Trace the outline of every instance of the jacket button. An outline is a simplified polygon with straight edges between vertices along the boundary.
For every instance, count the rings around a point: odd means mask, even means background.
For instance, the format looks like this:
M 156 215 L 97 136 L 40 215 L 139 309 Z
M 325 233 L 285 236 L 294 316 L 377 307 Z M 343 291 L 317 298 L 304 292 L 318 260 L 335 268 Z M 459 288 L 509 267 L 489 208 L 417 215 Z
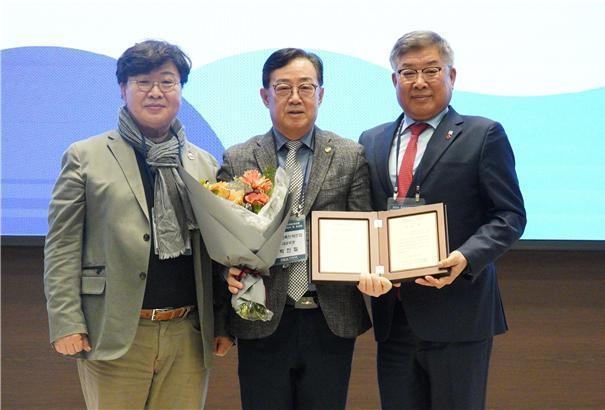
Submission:
M 150 239 L 150 235 L 146 233 L 146 234 L 143 235 L 143 240 L 145 241 L 149 241 Z
M 146 278 L 147 274 L 145 272 L 141 272 L 139 275 L 140 279 L 144 280 Z

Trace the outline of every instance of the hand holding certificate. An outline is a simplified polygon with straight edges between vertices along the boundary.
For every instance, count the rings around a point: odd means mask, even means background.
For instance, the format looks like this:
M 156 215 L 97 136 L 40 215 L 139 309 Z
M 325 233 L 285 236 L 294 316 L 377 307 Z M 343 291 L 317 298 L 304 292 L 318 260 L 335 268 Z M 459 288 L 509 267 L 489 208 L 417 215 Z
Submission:
M 382 212 L 340 212 L 320 211 L 312 213 L 312 281 L 317 282 L 328 281 L 357 282 L 361 273 L 377 273 L 395 282 L 427 276 L 439 277 L 449 275 L 449 271 L 438 266 L 440 260 L 448 256 L 447 231 L 445 208 L 444 204 L 433 204 Z

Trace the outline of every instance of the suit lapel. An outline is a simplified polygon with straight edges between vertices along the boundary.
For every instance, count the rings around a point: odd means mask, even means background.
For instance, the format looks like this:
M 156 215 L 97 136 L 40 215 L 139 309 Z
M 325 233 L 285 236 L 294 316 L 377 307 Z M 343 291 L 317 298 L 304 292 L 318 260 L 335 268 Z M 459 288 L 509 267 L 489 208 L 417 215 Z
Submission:
M 143 185 L 134 149 L 122 138 L 116 133 L 111 133 L 108 138 L 108 148 L 112 153 L 121 169 L 131 190 L 137 201 L 142 211 L 149 221 L 148 208 Z
M 449 111 L 445 117 L 438 126 L 428 142 L 425 152 L 415 174 L 410 188 L 417 186 L 421 186 L 428 175 L 437 162 L 462 130 L 463 119 L 456 113 L 452 107 L 449 107 Z
M 192 176 L 197 179 L 199 179 L 206 176 L 198 175 L 198 172 L 194 166 L 192 159 L 195 159 L 194 153 L 191 151 L 188 143 L 187 142 L 181 156 L 181 163 L 184 169 Z
M 322 186 L 331 162 L 334 151 L 334 149 L 331 145 L 331 139 L 328 135 L 318 128 L 316 126 L 315 133 L 315 139 L 312 165 L 305 193 L 305 200 L 303 214 L 307 215 L 310 211 L 313 204 Z
M 202 180 L 215 181 L 216 177 L 216 170 L 212 170 L 212 166 L 209 166 L 196 150 L 194 146 L 187 141 L 181 156 L 181 164 L 186 171 L 197 180 Z
M 257 145 L 254 150 L 254 155 L 260 171 L 261 173 L 265 172 L 267 168 L 272 167 L 277 167 L 278 165 L 275 143 L 272 131 L 270 131 L 257 140 Z
M 393 196 L 394 190 L 389 171 L 389 160 L 390 152 L 397 129 L 404 117 L 403 113 L 395 122 L 391 123 L 378 138 L 380 139 L 376 142 L 377 146 L 375 152 L 375 156 L 374 163 L 377 164 L 377 168 L 378 178 L 381 183 L 383 191 L 389 196 Z

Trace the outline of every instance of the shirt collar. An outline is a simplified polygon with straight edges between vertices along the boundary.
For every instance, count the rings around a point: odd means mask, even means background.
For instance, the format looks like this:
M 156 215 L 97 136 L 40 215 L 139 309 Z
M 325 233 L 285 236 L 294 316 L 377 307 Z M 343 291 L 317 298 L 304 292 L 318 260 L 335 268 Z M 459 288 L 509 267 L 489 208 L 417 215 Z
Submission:
M 420 121 L 430 125 L 435 130 L 443 118 L 449 111 L 449 105 L 443 111 L 439 113 L 434 117 L 430 119 L 425 121 Z M 403 130 L 405 131 L 408 127 L 417 122 L 406 115 L 404 115 L 403 124 Z
M 273 127 L 273 134 L 275 139 L 276 147 L 276 151 L 280 151 L 289 140 L 282 134 L 277 130 Z M 303 144 L 305 146 L 313 152 L 313 139 L 315 127 L 312 127 L 310 131 L 301 138 L 300 140 Z

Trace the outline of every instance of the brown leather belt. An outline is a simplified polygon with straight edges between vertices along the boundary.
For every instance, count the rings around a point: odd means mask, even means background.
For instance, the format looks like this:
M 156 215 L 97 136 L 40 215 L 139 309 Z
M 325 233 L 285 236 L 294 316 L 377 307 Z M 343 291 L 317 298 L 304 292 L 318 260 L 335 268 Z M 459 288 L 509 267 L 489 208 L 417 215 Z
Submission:
M 145 319 L 156 321 L 163 321 L 186 317 L 188 314 L 196 309 L 196 305 L 183 306 L 185 307 L 175 308 L 151 309 L 142 309 L 140 312 L 140 318 Z

